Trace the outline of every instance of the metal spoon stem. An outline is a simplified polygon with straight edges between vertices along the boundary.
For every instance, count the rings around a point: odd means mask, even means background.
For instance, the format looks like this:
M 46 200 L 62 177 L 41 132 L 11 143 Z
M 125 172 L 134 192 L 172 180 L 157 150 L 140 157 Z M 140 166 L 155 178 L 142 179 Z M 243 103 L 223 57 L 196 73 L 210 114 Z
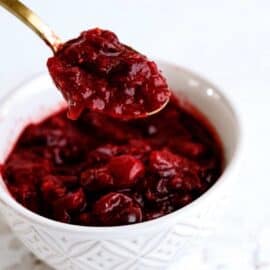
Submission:
M 59 47 L 62 43 L 60 38 L 37 16 L 32 10 L 27 7 L 21 2 L 17 0 L 0 0 L 0 6 L 4 7 L 7 10 L 14 15 L 19 19 L 31 29 L 51 48 L 54 53 L 56 53 Z

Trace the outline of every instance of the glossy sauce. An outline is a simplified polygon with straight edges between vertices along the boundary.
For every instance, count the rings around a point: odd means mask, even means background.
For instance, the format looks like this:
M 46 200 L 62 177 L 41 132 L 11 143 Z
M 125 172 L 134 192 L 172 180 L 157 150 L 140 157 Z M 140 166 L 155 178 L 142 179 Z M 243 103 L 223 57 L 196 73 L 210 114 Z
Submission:
M 68 115 L 70 119 L 77 119 L 83 110 L 87 109 L 122 119 L 133 119 L 148 116 L 146 115 L 162 108 L 168 103 L 170 95 L 167 83 L 154 62 L 149 60 L 143 55 L 129 47 L 119 42 L 117 36 L 112 32 L 95 28 L 84 32 L 77 38 L 66 42 L 56 54 L 47 61 L 48 69 L 56 85 L 62 93 L 68 103 Z
M 43 216 L 62 222 L 88 226 L 111 226 L 131 224 L 149 220 L 168 214 L 184 206 L 194 200 L 212 186 L 222 173 L 223 153 L 221 144 L 213 128 L 205 118 L 195 109 L 191 106 L 178 105 L 183 103 L 172 97 L 168 105 L 162 111 L 155 115 L 147 118 L 128 121 L 117 120 L 96 112 L 84 111 L 75 122 L 66 118 L 67 109 L 49 117 L 38 124 L 30 124 L 24 130 L 2 168 L 2 174 L 9 190 L 16 200 L 29 209 Z

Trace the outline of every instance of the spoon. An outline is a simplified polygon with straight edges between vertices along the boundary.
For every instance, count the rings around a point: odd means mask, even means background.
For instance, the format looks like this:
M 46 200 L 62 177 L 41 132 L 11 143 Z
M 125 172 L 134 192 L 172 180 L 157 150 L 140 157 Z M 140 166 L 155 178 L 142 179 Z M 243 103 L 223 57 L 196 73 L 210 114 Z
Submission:
M 4 7 L 7 10 L 14 15 L 25 24 L 33 31 L 50 47 L 54 54 L 55 54 L 59 51 L 63 44 L 61 40 L 36 14 L 19 0 L 0 0 L 0 6 Z M 169 102 L 169 97 L 160 107 L 154 110 L 138 116 L 132 118 L 144 118 L 155 114 L 162 110 Z M 62 89 L 59 90 L 62 92 Z
M 56 53 L 62 43 L 61 39 L 35 14 L 32 10 L 27 7 L 21 2 L 17 0 L 0 0 L 0 5 L 14 15 L 19 19 L 38 35 L 48 46 L 52 49 L 53 53 Z

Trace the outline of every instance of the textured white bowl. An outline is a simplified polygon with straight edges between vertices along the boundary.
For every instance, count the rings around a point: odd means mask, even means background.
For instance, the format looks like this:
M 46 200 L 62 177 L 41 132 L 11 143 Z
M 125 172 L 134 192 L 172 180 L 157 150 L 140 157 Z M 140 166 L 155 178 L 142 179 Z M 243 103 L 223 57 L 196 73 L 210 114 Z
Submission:
M 198 235 L 210 226 L 212 220 L 216 213 L 222 211 L 223 203 L 228 190 L 235 179 L 233 174 L 236 170 L 239 158 L 240 130 L 239 120 L 229 101 L 224 96 L 215 86 L 191 72 L 169 63 L 158 61 L 159 65 L 176 95 L 180 93 L 185 96 L 202 112 L 206 115 L 216 128 L 222 140 L 225 151 L 226 167 L 223 174 L 214 186 L 199 198 L 187 206 L 173 213 L 155 220 L 133 225 L 117 227 L 83 227 L 59 223 L 37 215 L 26 209 L 15 201 L 9 194 L 1 177 L 0 181 L 0 208 L 10 227 L 22 242 L 38 257 L 56 269 L 71 270 L 128 270 L 167 269 L 176 254 L 180 254 L 191 244 L 189 240 Z M 9 153 L 14 142 L 26 124 L 30 122 L 37 122 L 64 104 L 61 96 L 55 88 L 48 75 L 40 75 L 20 86 L 2 101 L 0 108 L 0 164 L 4 161 Z

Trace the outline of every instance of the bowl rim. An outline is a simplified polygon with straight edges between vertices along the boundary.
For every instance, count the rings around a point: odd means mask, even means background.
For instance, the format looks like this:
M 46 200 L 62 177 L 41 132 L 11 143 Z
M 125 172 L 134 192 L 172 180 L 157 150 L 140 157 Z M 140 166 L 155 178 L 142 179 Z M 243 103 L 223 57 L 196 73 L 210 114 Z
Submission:
M 226 92 L 226 96 L 221 89 L 200 75 L 173 62 L 159 59 L 155 59 L 158 65 L 167 66 L 176 68 L 181 72 L 202 82 L 211 86 L 218 95 L 221 100 L 230 110 L 238 129 L 237 131 L 236 146 L 234 150 L 232 158 L 229 161 L 221 176 L 217 180 L 209 189 L 196 199 L 187 205 L 171 213 L 153 220 L 147 221 L 140 223 L 118 226 L 84 226 L 68 224 L 59 222 L 39 215 L 26 208 L 19 203 L 9 194 L 8 190 L 4 192 L 4 188 L 0 187 L 0 200 L 7 206 L 13 209 L 20 217 L 25 218 L 39 225 L 53 228 L 53 229 L 67 232 L 84 233 L 92 233 L 100 235 L 106 235 L 110 234 L 121 235 L 132 232 L 136 234 L 140 232 L 150 231 L 152 232 L 162 227 L 167 227 L 173 223 L 177 223 L 176 221 L 184 213 L 194 208 L 208 197 L 216 193 L 216 189 L 220 189 L 236 168 L 239 162 L 242 151 L 242 124 L 240 114 L 232 100 Z M 0 100 L 0 104 L 4 104 L 7 103 L 9 98 L 13 96 L 22 88 L 35 81 L 39 80 L 47 74 L 43 72 L 39 72 L 24 80 L 16 86 L 3 97 Z M 0 181 L 4 181 L 1 175 L 0 176 Z

